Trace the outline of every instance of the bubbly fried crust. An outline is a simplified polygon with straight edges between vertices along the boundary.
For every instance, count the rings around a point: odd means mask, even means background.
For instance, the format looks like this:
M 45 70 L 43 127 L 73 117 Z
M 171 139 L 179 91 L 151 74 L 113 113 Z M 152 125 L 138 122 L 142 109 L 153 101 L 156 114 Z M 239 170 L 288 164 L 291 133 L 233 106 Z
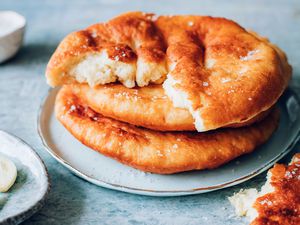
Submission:
M 168 47 L 167 54 L 171 68 L 164 83 L 164 88 L 169 97 L 176 103 L 176 98 L 181 94 L 190 103 L 180 104 L 188 108 L 195 118 L 199 115 L 200 121 L 197 130 L 202 131 L 223 127 L 228 124 L 237 123 L 243 120 L 252 118 L 260 112 L 264 111 L 274 104 L 285 89 L 291 76 L 291 68 L 284 53 L 277 47 L 269 43 L 267 39 L 259 37 L 247 31 L 234 22 L 221 18 L 189 16 L 184 17 L 176 16 L 170 20 L 166 17 L 159 18 L 157 23 L 166 38 Z M 187 28 L 188 23 L 193 26 Z
M 105 117 L 89 108 L 86 104 L 76 97 L 68 87 L 63 87 L 59 92 L 56 98 L 55 109 L 56 115 L 58 119 L 72 135 L 87 146 L 105 155 L 115 159 L 122 163 L 144 171 L 162 174 L 170 174 L 184 171 L 208 169 L 215 168 L 241 155 L 252 152 L 257 146 L 265 142 L 271 135 L 276 128 L 278 123 L 278 112 L 274 111 L 263 121 L 248 127 L 229 129 L 222 129 L 205 133 L 189 132 L 164 132 L 154 131 L 138 127 L 112 119 Z
M 161 76 L 156 80 L 152 80 L 161 83 L 167 72 L 166 66 L 166 56 L 165 58 L 166 47 L 164 39 L 155 24 L 151 19 L 151 15 L 138 12 L 133 12 L 122 15 L 115 18 L 106 23 L 101 23 L 93 25 L 84 30 L 71 33 L 62 41 L 49 61 L 46 71 L 47 82 L 52 86 L 76 82 L 74 76 L 70 76 L 71 69 L 88 55 L 92 55 L 101 52 L 105 51 L 108 58 L 117 62 L 122 62 L 131 65 L 136 73 L 133 78 L 133 82 L 137 82 L 138 77 L 142 75 L 153 76 L 157 69 L 163 67 Z M 145 70 L 150 65 L 154 66 L 152 71 Z M 144 86 L 147 84 L 142 84 L 138 86 Z M 121 82 L 120 77 L 118 77 Z
M 194 121 L 189 111 L 185 109 L 174 107 L 171 101 L 165 94 L 161 85 L 151 85 L 142 88 L 138 87 L 129 89 L 120 84 L 110 84 L 91 88 L 86 84 L 74 84 L 66 88 L 70 89 L 77 98 L 95 111 L 106 117 L 108 117 L 135 125 L 155 130 L 166 131 L 195 131 Z M 268 115 L 271 110 L 270 109 L 247 121 L 242 121 L 241 123 L 228 125 L 228 127 L 236 127 L 247 126 L 255 122 L 261 121 L 263 119 Z
M 269 172 L 272 174 L 270 183 L 274 189 L 274 191 L 266 194 L 258 198 L 255 202 L 253 206 L 257 211 L 258 215 L 251 225 L 269 225 L 273 224 L 292 225 L 300 225 L 300 188 L 300 153 L 295 155 L 291 164 L 287 166 L 282 164 L 276 164 Z
M 72 33 L 63 40 L 49 61 L 46 72 L 48 83 L 53 86 L 77 82 L 87 82 L 93 85 L 114 82 L 118 80 L 128 87 L 133 87 L 136 83 L 140 86 L 145 86 L 151 83 L 162 83 L 166 93 L 175 105 L 189 110 L 196 122 L 197 131 L 206 131 L 251 119 L 272 106 L 278 99 L 286 87 L 291 76 L 291 68 L 284 53 L 277 47 L 271 44 L 267 40 L 247 31 L 234 22 L 226 19 L 203 16 L 161 16 L 157 17 L 153 14 L 147 14 L 139 12 L 131 12 L 119 16 L 106 23 L 96 24 L 84 30 Z M 101 72 L 88 79 L 80 74 L 85 73 L 90 64 L 101 66 Z M 71 74 L 74 66 L 79 64 L 86 59 L 89 63 L 81 64 L 77 76 Z M 181 97 L 184 101 L 177 102 Z
M 92 88 L 85 84 L 75 84 L 67 87 L 79 99 L 95 111 L 101 113 L 103 116 L 108 117 L 135 125 L 151 129 L 165 131 L 174 131 L 195 130 L 192 116 L 187 110 L 179 108 L 175 108 L 169 98 L 165 95 L 161 85 L 153 85 L 141 88 L 136 87 L 129 89 L 120 84 L 111 84 L 103 86 L 99 86 Z

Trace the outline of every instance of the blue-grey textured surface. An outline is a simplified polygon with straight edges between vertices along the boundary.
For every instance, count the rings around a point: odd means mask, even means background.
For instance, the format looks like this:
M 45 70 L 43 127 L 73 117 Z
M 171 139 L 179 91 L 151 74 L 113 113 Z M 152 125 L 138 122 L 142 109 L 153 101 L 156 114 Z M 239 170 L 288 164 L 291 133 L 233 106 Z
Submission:
M 0 10 L 14 10 L 24 15 L 27 19 L 27 26 L 24 46 L 16 57 L 0 66 L 0 128 L 15 134 L 25 140 L 35 148 L 47 165 L 52 180 L 52 189 L 45 205 L 41 211 L 28 220 L 23 224 L 215 224 L 247 224 L 246 220 L 233 217 L 234 213 L 227 200 L 227 196 L 231 195 L 241 188 L 260 187 L 264 181 L 265 174 L 235 187 L 195 196 L 168 198 L 143 197 L 109 190 L 92 185 L 74 176 L 54 160 L 43 148 L 36 131 L 37 110 L 41 99 L 46 93 L 48 88 L 44 78 L 44 72 L 47 61 L 60 40 L 71 31 L 82 28 L 96 22 L 106 20 L 122 12 L 132 10 L 141 10 L 165 14 L 203 14 L 226 17 L 235 20 L 245 27 L 252 29 L 265 36 L 285 50 L 294 69 L 294 83 L 298 83 L 295 77 L 300 76 L 300 4 L 299 0 L 291 1 L 262 1 L 258 0 L 242 1 L 209 1 L 176 1 L 172 0 L 158 1 L 95 0 L 89 1 L 69 1 L 49 0 L 45 1 L 23 0 L 0 0 Z M 284 159 L 289 160 L 290 155 Z

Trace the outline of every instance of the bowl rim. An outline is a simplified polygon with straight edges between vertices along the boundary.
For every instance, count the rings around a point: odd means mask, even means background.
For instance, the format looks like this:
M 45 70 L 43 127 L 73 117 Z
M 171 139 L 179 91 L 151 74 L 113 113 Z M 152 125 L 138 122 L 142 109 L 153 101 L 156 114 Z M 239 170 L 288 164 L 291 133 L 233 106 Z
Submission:
M 24 16 L 15 11 L 9 10 L 0 10 L 0 15 L 2 14 L 6 14 L 5 16 L 9 18 L 12 18 L 13 24 L 14 22 L 15 27 L 7 32 L 5 32 L 2 34 L 0 34 L 0 38 L 3 38 L 8 36 L 17 31 L 17 30 L 24 29 L 26 25 L 26 20 Z

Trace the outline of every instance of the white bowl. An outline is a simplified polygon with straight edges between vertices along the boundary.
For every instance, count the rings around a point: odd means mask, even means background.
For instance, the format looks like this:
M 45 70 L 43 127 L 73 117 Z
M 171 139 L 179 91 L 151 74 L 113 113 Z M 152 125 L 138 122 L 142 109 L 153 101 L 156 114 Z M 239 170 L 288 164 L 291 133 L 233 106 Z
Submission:
M 22 43 L 25 29 L 26 22 L 25 18 L 21 15 L 15 12 L 11 11 L 0 11 L 0 63 L 1 63 L 15 55 L 19 49 Z

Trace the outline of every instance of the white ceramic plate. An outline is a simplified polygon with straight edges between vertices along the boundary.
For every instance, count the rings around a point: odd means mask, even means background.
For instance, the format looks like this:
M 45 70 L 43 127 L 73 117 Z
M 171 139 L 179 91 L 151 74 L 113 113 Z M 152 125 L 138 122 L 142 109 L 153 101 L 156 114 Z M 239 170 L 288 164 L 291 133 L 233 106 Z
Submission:
M 90 149 L 79 142 L 56 120 L 53 110 L 55 97 L 57 93 L 58 89 L 52 89 L 44 100 L 41 106 L 38 119 L 38 127 L 40 136 L 47 151 L 56 159 L 75 174 L 90 182 L 103 187 L 138 194 L 157 196 L 174 196 L 196 194 L 210 191 L 238 184 L 251 178 L 266 170 L 291 150 L 298 138 L 300 127 L 300 105 L 297 97 L 292 91 L 288 91 L 281 99 L 278 104 L 281 112 L 281 117 L 280 124 L 277 130 L 268 142 L 262 146 L 253 153 L 239 158 L 217 169 L 212 170 L 187 172 L 173 175 L 159 175 L 142 172 L 121 164 Z
M 0 130 L 0 154 L 8 158 L 15 163 L 18 173 L 17 178 L 15 183 L 7 193 L 0 193 L 0 224 L 6 225 L 11 224 L 18 224 L 28 218 L 36 212 L 42 207 L 46 196 L 49 191 L 49 180 L 46 168 L 40 158 L 31 147 L 18 138 L 5 132 Z

